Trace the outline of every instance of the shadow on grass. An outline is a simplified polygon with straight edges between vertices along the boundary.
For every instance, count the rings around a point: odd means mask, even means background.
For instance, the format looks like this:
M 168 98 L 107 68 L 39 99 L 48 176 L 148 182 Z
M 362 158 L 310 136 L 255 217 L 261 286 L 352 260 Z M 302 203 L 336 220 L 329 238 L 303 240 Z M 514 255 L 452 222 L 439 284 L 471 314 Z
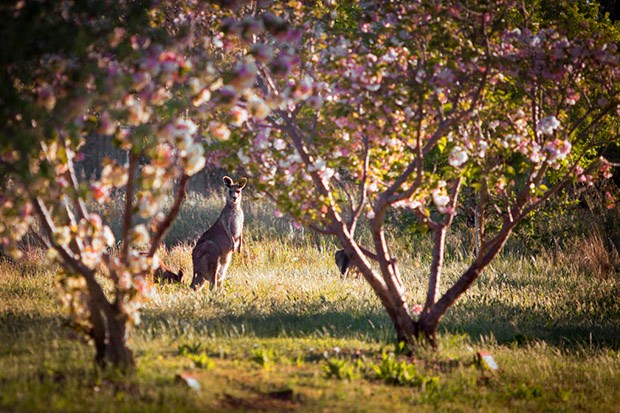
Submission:
M 176 335 L 183 335 L 190 331 L 203 335 L 222 337 L 254 336 L 261 338 L 284 337 L 326 337 L 348 339 L 356 339 L 375 342 L 391 342 L 396 336 L 387 314 L 379 310 L 360 315 L 345 311 L 324 311 L 315 313 L 295 314 L 285 311 L 275 310 L 268 314 L 243 313 L 218 317 L 196 318 L 180 318 L 175 314 L 167 312 L 150 312 L 143 314 L 143 329 L 154 336 L 164 333 Z M 461 312 L 453 315 L 449 312 L 440 326 L 440 334 L 467 334 L 475 344 L 487 340 L 492 336 L 500 344 L 514 344 L 519 345 L 535 341 L 543 341 L 550 345 L 565 348 L 595 347 L 599 348 L 620 349 L 620 325 L 610 320 L 600 320 L 596 322 L 583 319 L 574 320 L 568 316 L 553 320 L 544 312 L 526 312 L 518 307 L 495 304 L 491 306 L 480 305 L 469 309 L 466 315 Z
M 294 338 L 315 337 L 353 339 L 371 342 L 392 342 L 395 334 L 387 314 L 379 309 L 370 312 L 325 310 L 295 314 L 285 309 L 272 309 L 270 313 L 260 314 L 250 311 L 218 317 L 199 318 L 196 314 L 182 317 L 172 311 L 143 311 L 142 322 L 136 332 L 150 338 L 164 335 L 183 336 L 190 332 L 203 336 L 224 337 L 232 338 L 245 336 L 263 338 L 289 337 Z M 499 344 L 524 344 L 534 341 L 543 341 L 550 345 L 566 348 L 596 347 L 620 350 L 620 324 L 614 322 L 615 314 L 607 314 L 604 319 L 599 315 L 597 319 L 575 318 L 568 314 L 559 318 L 552 318 L 544 311 L 525 311 L 521 307 L 496 304 L 490 305 L 480 305 L 454 309 L 446 315 L 439 330 L 443 335 L 467 334 L 474 343 L 488 340 L 492 335 Z M 44 340 L 46 336 L 70 333 L 62 317 L 9 311 L 0 315 L 0 337 L 4 343 L 4 351 L 14 352 L 19 343 L 33 339 Z

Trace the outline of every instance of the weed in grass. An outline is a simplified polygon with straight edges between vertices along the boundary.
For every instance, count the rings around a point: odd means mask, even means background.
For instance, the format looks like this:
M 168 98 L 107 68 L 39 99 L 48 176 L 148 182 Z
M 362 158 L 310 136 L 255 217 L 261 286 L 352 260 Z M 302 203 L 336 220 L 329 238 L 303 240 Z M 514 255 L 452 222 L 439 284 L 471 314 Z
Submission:
M 213 368 L 215 364 L 213 360 L 209 358 L 204 352 L 199 354 L 188 354 L 187 356 L 193 363 L 195 367 L 202 369 L 209 370 Z
M 331 358 L 323 365 L 322 369 L 324 374 L 326 378 L 331 379 L 347 380 L 350 381 L 356 379 L 360 377 L 359 368 L 342 359 Z
M 372 367 L 378 378 L 388 384 L 406 386 L 426 387 L 438 384 L 439 378 L 435 376 L 425 376 L 417 371 L 416 365 L 403 360 L 399 361 L 393 353 L 383 353 L 381 363 Z
M 195 355 L 199 354 L 202 348 L 202 343 L 198 342 L 194 342 L 196 343 L 184 344 L 179 345 L 177 350 L 179 355 L 185 356 L 190 355 Z
M 275 354 L 273 349 L 269 348 L 270 349 L 257 348 L 252 351 L 251 361 L 255 363 L 264 369 L 269 370 L 272 366 L 275 359 Z

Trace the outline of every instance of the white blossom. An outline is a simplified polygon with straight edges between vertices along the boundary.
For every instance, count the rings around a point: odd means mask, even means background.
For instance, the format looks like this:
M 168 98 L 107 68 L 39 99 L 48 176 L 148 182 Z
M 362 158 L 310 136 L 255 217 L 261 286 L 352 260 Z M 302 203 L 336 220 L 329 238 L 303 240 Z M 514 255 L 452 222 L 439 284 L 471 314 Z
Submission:
M 456 146 L 451 152 L 449 156 L 449 164 L 454 167 L 457 168 L 464 164 L 468 159 L 468 154 L 460 146 Z
M 191 176 L 203 169 L 206 164 L 205 153 L 204 147 L 200 144 L 194 144 L 190 149 L 187 156 L 184 161 L 185 165 L 184 164 L 186 174 Z
M 540 133 L 544 135 L 551 135 L 560 125 L 559 120 L 554 116 L 551 116 L 541 119 L 536 127 L 536 132 Z

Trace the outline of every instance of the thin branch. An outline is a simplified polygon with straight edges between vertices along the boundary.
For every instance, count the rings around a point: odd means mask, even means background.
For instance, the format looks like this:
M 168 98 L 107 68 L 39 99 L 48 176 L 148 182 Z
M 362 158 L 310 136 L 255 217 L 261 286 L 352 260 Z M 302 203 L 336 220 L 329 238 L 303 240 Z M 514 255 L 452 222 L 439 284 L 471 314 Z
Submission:
M 353 196 L 349 190 L 344 182 L 336 175 L 335 174 L 332 178 L 333 181 L 335 181 L 337 186 L 343 191 L 347 198 L 348 204 L 348 208 L 351 213 L 351 215 L 353 215 L 354 207 L 354 201 Z
M 79 186 L 74 164 L 73 159 L 73 155 L 70 150 L 65 143 L 65 147 L 67 154 L 67 160 L 68 172 L 71 184 L 75 193 L 75 199 L 74 199 L 78 213 L 78 217 L 81 219 L 85 219 L 89 214 L 85 203 L 83 199 L 79 195 Z
M 47 248 L 52 248 L 52 244 L 48 238 L 43 236 L 33 229 L 31 229 L 31 233 L 37 241 L 43 245 Z
M 367 180 L 369 165 L 370 153 L 369 140 L 367 136 L 364 136 L 364 160 L 363 173 L 361 181 L 359 186 L 360 196 L 359 202 L 356 208 L 354 210 L 352 205 L 353 214 L 349 223 L 349 230 L 353 238 L 355 237 L 355 232 L 357 223 L 366 204 L 368 199 L 367 190 Z
M 157 250 L 161 241 L 167 233 L 178 214 L 182 203 L 186 195 L 186 189 L 190 178 L 187 174 L 183 174 L 179 181 L 173 205 L 165 218 L 158 226 L 152 240 L 150 248 L 148 252 L 148 257 L 152 257 Z
M 265 69 L 262 64 L 258 67 L 260 75 L 261 76 L 257 76 L 257 82 L 260 88 L 265 94 L 269 93 L 269 87 L 273 93 L 277 95 L 278 93 L 277 89 L 273 81 Z
M 41 224 L 48 237 L 48 243 L 59 255 L 61 259 L 61 263 L 67 270 L 75 272 L 83 276 L 86 281 L 91 296 L 100 307 L 107 315 L 111 315 L 110 311 L 111 307 L 100 285 L 96 282 L 94 270 L 87 267 L 84 264 L 74 257 L 72 253 L 65 248 L 54 241 L 53 236 L 56 229 L 49 211 L 40 197 L 31 199 L 35 210 L 40 219 Z
M 63 195 L 62 203 L 64 204 L 65 208 L 69 221 L 71 225 L 77 227 L 77 221 L 68 201 L 68 195 Z M 75 237 L 74 240 L 75 242 L 72 249 L 75 254 L 81 255 L 84 249 L 84 247 L 81 237 Z
M 126 189 L 126 196 L 123 220 L 122 245 L 120 258 L 123 263 L 127 262 L 129 247 L 129 237 L 132 223 L 133 209 L 134 175 L 138 165 L 138 155 L 134 152 L 132 147 L 129 151 L 129 156 L 128 175 Z
M 454 217 L 456 213 L 456 206 L 461 186 L 463 181 L 463 177 L 459 177 L 455 182 L 453 187 L 449 205 L 450 211 L 444 224 L 442 224 L 446 227 L 450 227 L 452 223 Z

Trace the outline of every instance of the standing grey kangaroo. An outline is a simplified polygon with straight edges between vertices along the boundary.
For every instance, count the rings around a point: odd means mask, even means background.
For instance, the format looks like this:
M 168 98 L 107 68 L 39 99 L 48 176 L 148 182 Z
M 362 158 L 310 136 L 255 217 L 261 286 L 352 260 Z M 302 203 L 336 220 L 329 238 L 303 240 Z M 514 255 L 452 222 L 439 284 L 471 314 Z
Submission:
M 236 183 L 227 175 L 223 179 L 226 189 L 226 203 L 218 219 L 199 239 L 192 251 L 193 275 L 190 287 L 195 290 L 201 289 L 208 280 L 211 287 L 218 287 L 225 276 L 234 251 L 241 252 L 243 241 L 242 233 L 244 220 L 244 214 L 241 206 L 242 190 L 247 182 L 247 178 L 242 178 Z

